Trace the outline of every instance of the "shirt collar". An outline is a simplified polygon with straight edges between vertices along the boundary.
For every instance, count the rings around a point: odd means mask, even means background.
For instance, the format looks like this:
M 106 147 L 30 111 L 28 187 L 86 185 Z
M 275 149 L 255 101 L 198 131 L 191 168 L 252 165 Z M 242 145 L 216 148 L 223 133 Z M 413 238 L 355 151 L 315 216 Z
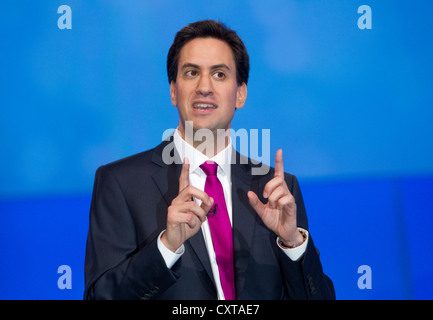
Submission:
M 216 162 L 226 176 L 230 177 L 231 169 L 231 163 L 232 149 L 231 138 L 227 147 L 211 158 L 209 158 L 201 152 L 197 150 L 183 139 L 179 132 L 177 128 L 173 135 L 174 142 L 176 150 L 180 156 L 182 160 L 186 157 L 190 163 L 190 173 L 194 172 L 203 163 L 208 160 Z

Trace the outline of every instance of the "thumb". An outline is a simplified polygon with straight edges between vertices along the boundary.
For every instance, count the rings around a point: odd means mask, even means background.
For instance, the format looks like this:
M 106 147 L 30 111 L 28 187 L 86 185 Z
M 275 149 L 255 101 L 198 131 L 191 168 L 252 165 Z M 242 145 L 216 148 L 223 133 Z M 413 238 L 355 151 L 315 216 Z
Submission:
M 256 194 L 252 191 L 248 191 L 247 195 L 249 200 L 249 202 L 250 204 L 257 213 L 260 217 L 261 216 L 264 210 L 265 206 L 260 200 Z

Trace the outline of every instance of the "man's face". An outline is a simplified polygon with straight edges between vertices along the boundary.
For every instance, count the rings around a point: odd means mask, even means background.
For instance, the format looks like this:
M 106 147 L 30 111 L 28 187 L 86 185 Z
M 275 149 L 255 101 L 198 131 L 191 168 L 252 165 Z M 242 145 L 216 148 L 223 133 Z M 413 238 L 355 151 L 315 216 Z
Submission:
M 192 121 L 194 130 L 208 128 L 215 134 L 217 129 L 229 129 L 235 110 L 243 107 L 247 93 L 246 84 L 238 85 L 236 79 L 236 66 L 231 48 L 223 41 L 213 38 L 197 38 L 184 45 L 180 52 L 176 82 L 170 84 L 171 99 L 174 106 L 177 106 L 179 114 L 179 130 L 185 139 L 185 121 Z

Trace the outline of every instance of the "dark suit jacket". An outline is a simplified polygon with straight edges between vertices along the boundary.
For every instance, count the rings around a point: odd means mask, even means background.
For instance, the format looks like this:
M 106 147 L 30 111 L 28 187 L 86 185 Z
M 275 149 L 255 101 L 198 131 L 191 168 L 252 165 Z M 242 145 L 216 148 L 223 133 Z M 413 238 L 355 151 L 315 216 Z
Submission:
M 201 230 L 185 242 L 185 252 L 172 268 L 168 269 L 157 247 L 157 237 L 166 227 L 167 208 L 177 195 L 181 164 L 166 165 L 161 158 L 162 150 L 169 143 L 165 141 L 153 149 L 98 168 L 96 173 L 90 213 L 90 219 L 85 262 L 85 299 L 217 299 L 216 289 L 207 252 Z M 263 203 L 262 193 L 264 186 L 275 175 L 272 167 L 267 175 L 251 175 L 252 163 L 242 164 L 238 153 L 234 152 L 236 160 L 232 167 L 232 187 L 233 229 L 236 299 L 334 299 L 335 295 L 332 282 L 323 272 L 319 257 L 310 234 L 306 252 L 300 260 L 295 262 L 289 259 L 276 244 L 276 235 L 264 226 L 261 220 L 249 204 L 247 191 L 254 190 Z M 285 173 L 286 182 L 297 203 L 297 222 L 300 227 L 308 230 L 308 222 L 302 197 L 296 177 Z

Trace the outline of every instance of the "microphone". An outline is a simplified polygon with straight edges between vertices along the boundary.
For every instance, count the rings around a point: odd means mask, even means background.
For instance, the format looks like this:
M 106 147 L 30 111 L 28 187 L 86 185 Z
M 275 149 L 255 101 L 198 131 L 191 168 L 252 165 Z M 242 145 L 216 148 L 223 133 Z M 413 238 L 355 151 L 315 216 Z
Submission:
M 215 204 L 214 207 L 214 209 L 211 208 L 208 212 L 207 215 L 208 216 L 210 217 L 216 215 L 218 206 L 218 204 Z

